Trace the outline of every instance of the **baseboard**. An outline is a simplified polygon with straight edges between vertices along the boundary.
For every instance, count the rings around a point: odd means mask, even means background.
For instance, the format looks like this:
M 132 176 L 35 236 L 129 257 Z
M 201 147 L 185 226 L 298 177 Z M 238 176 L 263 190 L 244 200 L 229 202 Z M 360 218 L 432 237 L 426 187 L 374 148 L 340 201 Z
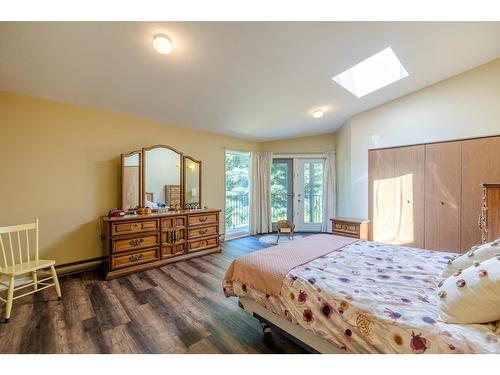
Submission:
M 102 263 L 106 257 L 102 257 L 94 258 L 80 261 L 56 265 L 56 270 L 59 276 L 72 274 L 97 269 L 102 265 Z

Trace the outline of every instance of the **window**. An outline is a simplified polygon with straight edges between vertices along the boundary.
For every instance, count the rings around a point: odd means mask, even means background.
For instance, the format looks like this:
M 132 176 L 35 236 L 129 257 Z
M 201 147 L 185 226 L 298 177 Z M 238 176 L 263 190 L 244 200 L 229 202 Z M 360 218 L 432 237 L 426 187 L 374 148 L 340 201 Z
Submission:
M 249 153 L 230 151 L 226 151 L 225 164 L 226 186 L 226 206 L 225 213 L 226 235 L 229 237 L 248 234 L 249 228 Z
M 388 85 L 408 76 L 407 72 L 400 62 L 398 58 L 390 47 L 370 57 L 356 65 L 334 77 L 333 80 L 352 93 L 359 98 L 364 96 Z
M 276 223 L 281 220 L 293 221 L 293 159 L 274 159 L 272 164 L 271 175 L 271 213 L 273 226 L 273 230 L 275 230 Z
M 304 205 L 303 209 L 304 217 L 304 223 L 309 223 L 313 224 L 322 222 L 323 198 L 323 175 L 324 161 L 307 161 L 303 163 L 304 193 Z

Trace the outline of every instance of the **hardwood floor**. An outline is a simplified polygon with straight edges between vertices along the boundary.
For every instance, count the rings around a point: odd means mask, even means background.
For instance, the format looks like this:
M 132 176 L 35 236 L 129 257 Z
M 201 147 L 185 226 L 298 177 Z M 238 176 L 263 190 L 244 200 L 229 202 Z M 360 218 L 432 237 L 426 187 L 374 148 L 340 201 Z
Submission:
M 221 289 L 223 275 L 232 260 L 241 255 L 266 247 L 255 236 L 224 242 L 221 253 L 174 264 L 109 281 L 105 281 L 100 272 L 92 271 L 60 278 L 63 297 L 59 302 L 52 288 L 15 301 L 10 323 L 0 325 L 0 353 L 304 353 L 300 347 L 275 333 L 270 338 L 265 339 L 259 322 L 237 306 L 237 298 L 225 298 Z

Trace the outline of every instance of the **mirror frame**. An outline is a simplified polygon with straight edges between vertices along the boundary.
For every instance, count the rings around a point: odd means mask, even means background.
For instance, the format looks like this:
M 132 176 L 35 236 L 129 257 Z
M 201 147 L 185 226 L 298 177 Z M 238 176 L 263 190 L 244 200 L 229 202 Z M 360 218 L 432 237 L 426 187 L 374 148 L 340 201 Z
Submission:
M 185 160 L 188 159 L 195 163 L 199 164 L 199 171 L 198 175 L 199 181 L 199 204 L 200 208 L 203 208 L 202 201 L 202 161 L 187 155 L 184 155 L 183 158 L 183 172 L 182 170 L 183 178 L 184 183 L 186 180 L 186 164 Z M 183 188 L 182 196 L 183 204 L 183 208 L 185 208 L 186 201 L 185 203 L 185 200 L 186 192 Z
M 138 201 L 139 206 L 141 205 L 142 189 L 142 183 L 143 177 L 142 164 L 143 154 L 141 150 L 135 150 L 125 154 L 121 154 L 121 195 L 122 193 L 121 200 L 121 208 L 126 211 L 125 204 L 125 192 L 124 173 L 124 169 L 125 165 L 124 164 L 125 158 L 130 157 L 136 154 L 140 155 L 139 156 L 139 162 L 138 191 L 139 196 Z M 142 200 L 142 205 L 144 202 Z
M 182 152 L 170 146 L 166 145 L 156 145 L 148 147 L 142 149 L 142 179 L 141 177 L 142 182 L 141 207 L 145 207 L 146 189 L 146 151 L 150 151 L 159 148 L 163 148 L 168 149 L 178 154 L 179 154 L 180 169 L 179 174 L 180 185 L 181 197 L 181 204 L 180 202 L 181 210 L 184 206 L 184 178 L 183 180 L 184 175 L 183 170 L 184 172 L 184 156 Z

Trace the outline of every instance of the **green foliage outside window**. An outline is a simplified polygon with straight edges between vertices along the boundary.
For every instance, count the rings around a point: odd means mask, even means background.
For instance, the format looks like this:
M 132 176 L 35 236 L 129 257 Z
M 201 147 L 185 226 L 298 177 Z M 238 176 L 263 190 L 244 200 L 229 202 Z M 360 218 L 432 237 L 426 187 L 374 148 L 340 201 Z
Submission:
M 249 207 L 249 154 L 226 152 L 226 224 L 226 228 L 230 230 L 240 226 L 248 225 Z

